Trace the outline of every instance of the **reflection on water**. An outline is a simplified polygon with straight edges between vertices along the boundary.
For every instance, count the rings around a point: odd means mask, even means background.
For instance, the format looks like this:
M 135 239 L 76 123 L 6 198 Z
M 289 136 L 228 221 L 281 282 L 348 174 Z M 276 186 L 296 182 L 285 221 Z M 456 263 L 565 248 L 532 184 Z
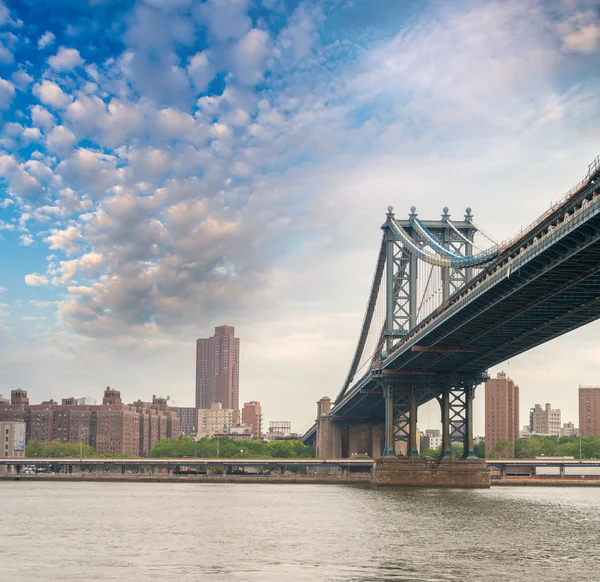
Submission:
M 373 490 L 369 488 L 318 485 L 99 483 L 55 483 L 1 482 L 0 580 L 146 580 L 377 581 L 600 580 L 600 490 L 592 488 L 499 488 L 475 491 L 449 490 Z

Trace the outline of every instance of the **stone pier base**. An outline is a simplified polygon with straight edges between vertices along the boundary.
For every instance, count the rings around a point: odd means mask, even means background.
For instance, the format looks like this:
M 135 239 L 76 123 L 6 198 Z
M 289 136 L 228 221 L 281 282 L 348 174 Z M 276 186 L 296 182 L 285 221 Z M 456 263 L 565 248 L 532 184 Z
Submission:
M 372 485 L 376 487 L 387 486 L 436 487 L 485 488 L 490 488 L 490 472 L 487 468 L 483 459 L 476 459 L 434 460 L 418 458 L 407 458 L 383 457 L 375 460 L 372 473 Z

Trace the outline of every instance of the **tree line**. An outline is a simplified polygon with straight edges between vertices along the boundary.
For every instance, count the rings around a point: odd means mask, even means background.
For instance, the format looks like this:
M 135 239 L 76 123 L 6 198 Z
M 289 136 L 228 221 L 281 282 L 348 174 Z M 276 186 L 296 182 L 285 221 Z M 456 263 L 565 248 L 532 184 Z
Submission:
M 245 441 L 237 441 L 227 437 L 209 438 L 203 438 L 196 441 L 189 437 L 183 437 L 179 440 L 161 439 L 150 453 L 149 457 L 186 457 L 209 458 L 251 458 L 255 459 L 266 458 L 314 458 L 314 452 L 312 448 L 297 440 L 291 440 L 261 441 L 257 440 Z
M 581 439 L 577 436 L 564 436 L 559 438 L 552 436 L 543 436 L 534 434 L 527 438 L 517 439 L 514 443 L 506 440 L 502 440 L 497 442 L 489 458 L 534 458 L 540 456 L 570 456 L 578 459 L 580 455 L 582 459 L 600 458 L 600 436 L 582 437 Z
M 227 437 L 211 438 L 205 438 L 195 441 L 189 437 L 183 437 L 179 440 L 161 439 L 150 452 L 149 456 L 156 458 L 181 458 L 185 457 L 212 458 L 308 458 L 315 457 L 312 448 L 296 440 L 286 440 L 265 442 L 256 440 L 248 441 L 236 441 Z M 59 438 L 47 443 L 35 441 L 28 441 L 25 448 L 25 457 L 30 458 L 77 458 L 81 455 L 86 458 L 136 458 L 135 456 L 119 454 L 98 454 L 95 448 L 78 442 L 61 442 Z

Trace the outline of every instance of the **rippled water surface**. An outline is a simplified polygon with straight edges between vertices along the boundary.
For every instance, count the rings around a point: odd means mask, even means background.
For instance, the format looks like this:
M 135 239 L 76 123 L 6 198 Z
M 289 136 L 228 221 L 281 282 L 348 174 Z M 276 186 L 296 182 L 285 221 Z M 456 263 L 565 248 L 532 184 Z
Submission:
M 600 581 L 600 488 L 497 488 L 475 491 L 449 490 L 375 490 L 359 487 L 317 485 L 4 482 L 0 484 L 0 580 L 164 580 L 357 581 L 520 580 L 528 582 L 554 580 Z

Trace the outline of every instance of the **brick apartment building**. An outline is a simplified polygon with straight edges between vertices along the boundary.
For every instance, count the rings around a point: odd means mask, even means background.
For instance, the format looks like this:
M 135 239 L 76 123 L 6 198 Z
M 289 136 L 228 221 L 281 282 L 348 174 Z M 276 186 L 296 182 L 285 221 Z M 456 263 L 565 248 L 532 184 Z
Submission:
M 255 401 L 245 403 L 242 412 L 242 423 L 247 425 L 251 428 L 252 434 L 255 439 L 260 439 L 262 435 L 262 412 L 260 402 Z
M 63 442 L 82 442 L 93 447 L 101 454 L 114 454 L 147 455 L 160 438 L 178 439 L 180 434 L 178 416 L 174 413 L 169 411 L 165 399 L 153 397 L 153 403 L 144 403 L 140 402 L 130 405 L 123 404 L 119 391 L 107 388 L 104 393 L 102 405 L 80 405 L 75 398 L 65 398 L 60 405 L 52 400 L 31 406 L 25 390 L 12 390 L 10 404 L 0 404 L 0 421 L 18 421 L 26 423 L 26 439 L 42 442 L 49 442 L 58 438 Z
M 583 437 L 596 436 L 600 436 L 600 387 L 589 387 L 579 386 L 579 425 L 580 435 Z
M 234 337 L 235 331 L 234 327 L 223 325 L 215 328 L 215 333 L 212 337 L 198 339 L 196 345 L 196 409 L 209 409 L 213 403 L 221 403 L 224 409 L 239 410 L 239 358 L 240 342 L 239 338 Z
M 496 444 L 500 441 L 507 441 L 513 445 L 519 437 L 519 387 L 503 372 L 499 372 L 496 378 L 488 380 L 485 384 L 485 450 L 486 456 L 490 456 L 494 451 Z

